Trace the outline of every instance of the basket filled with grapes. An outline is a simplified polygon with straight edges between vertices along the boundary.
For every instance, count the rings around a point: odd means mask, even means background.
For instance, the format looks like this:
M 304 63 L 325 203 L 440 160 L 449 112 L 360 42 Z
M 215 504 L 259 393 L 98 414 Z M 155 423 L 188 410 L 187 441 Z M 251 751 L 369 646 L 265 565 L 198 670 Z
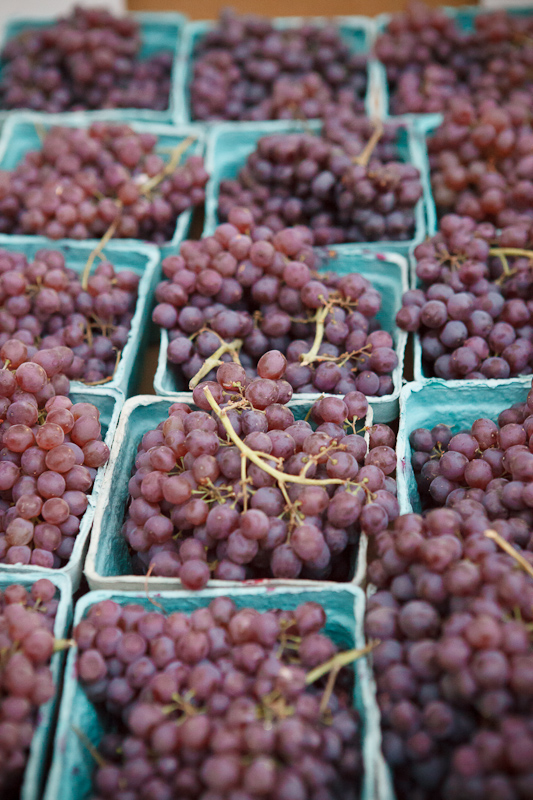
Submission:
M 259 378 L 248 382 L 241 366 L 228 362 L 217 368 L 217 381 L 203 381 L 194 389 L 193 403 L 140 397 L 126 401 L 97 507 L 85 572 L 91 588 L 119 587 L 131 590 L 149 586 L 155 590 L 202 589 L 205 585 L 236 586 L 245 581 L 299 585 L 303 583 L 361 581 L 364 575 L 367 536 L 386 527 L 397 515 L 395 433 L 384 423 L 372 425 L 365 396 L 357 390 L 342 397 L 326 396 L 311 403 L 295 400 L 286 404 L 279 402 L 279 391 L 285 388 L 284 380 Z M 274 360 L 283 363 L 282 353 L 272 351 L 262 358 L 272 366 Z
M 92 246 L 80 241 L 44 248 L 24 237 L 13 236 L 0 249 L 0 284 L 3 292 L 0 307 L 0 347 L 10 338 L 18 338 L 28 346 L 44 349 L 65 345 L 72 348 L 75 358 L 65 373 L 78 390 L 89 392 L 96 386 L 120 389 L 127 397 L 139 376 L 139 359 L 143 353 L 148 333 L 148 315 L 158 274 L 159 252 L 156 247 L 139 243 L 133 250 L 127 243 L 111 242 L 96 256 Z
M 68 15 L 57 18 L 29 18 L 10 19 L 5 26 L 0 52 L 0 121 L 16 109 L 24 109 L 42 113 L 60 113 L 66 117 L 159 123 L 171 123 L 175 115 L 175 81 L 185 20 L 184 15 L 173 13 L 146 13 L 117 17 L 102 8 L 77 7 Z
M 124 396 L 119 390 L 95 386 L 91 393 L 72 390 L 65 372 L 76 357 L 70 347 L 60 346 L 39 350 L 13 337 L 1 345 L 0 396 L 2 443 L 0 467 L 1 510 L 0 523 L 0 574 L 23 572 L 49 574 L 51 570 L 67 574 L 76 590 L 79 583 L 96 500 Z
M 255 15 L 240 15 L 226 8 L 216 22 L 196 21 L 187 23 L 183 36 L 182 57 L 177 85 L 183 93 L 176 105 L 178 122 L 244 121 L 326 117 L 333 103 L 340 103 L 358 113 L 369 111 L 371 89 L 368 76 L 368 56 L 373 36 L 373 22 L 366 17 L 309 18 L 287 17 L 269 19 Z
M 533 22 L 533 11 L 528 7 L 491 10 L 478 7 L 433 7 L 417 0 L 408 3 L 405 11 L 397 14 L 379 16 L 376 21 L 377 26 L 372 73 L 376 86 L 380 86 L 381 111 L 384 116 L 418 117 L 446 111 L 451 101 L 457 98 L 495 100 L 499 105 L 514 95 L 527 106 L 530 102 L 532 89 L 529 46 Z
M 238 589 L 229 598 L 220 589 L 182 596 L 164 592 L 153 599 L 144 593 L 92 592 L 77 604 L 73 635 L 77 645 L 69 655 L 53 760 L 45 798 L 53 800 L 61 789 L 62 800 L 87 800 L 94 797 L 111 798 L 119 787 L 135 798 L 185 796 L 192 790 L 199 796 L 221 790 L 283 800 L 320 791 L 322 796 L 372 800 L 382 796 L 375 783 L 377 724 L 365 658 L 373 644 L 366 646 L 361 634 L 364 598 L 360 590 L 343 588 L 314 591 L 308 589 L 276 590 Z M 120 676 L 114 677 L 114 663 L 125 665 Z
M 199 241 L 184 241 L 178 255 L 168 256 L 163 262 L 164 281 L 157 286 L 153 321 L 162 328 L 160 358 L 154 384 L 157 393 L 166 396 L 193 389 L 204 378 L 213 379 L 218 361 L 236 361 L 244 367 L 250 380 L 258 376 L 259 359 L 272 348 L 285 352 L 287 362 L 282 376 L 289 384 L 292 393 L 311 402 L 317 393 L 345 394 L 355 389 L 368 396 L 377 422 L 389 421 L 396 416 L 406 337 L 394 324 L 394 317 L 407 285 L 407 267 L 404 257 L 390 253 L 371 255 L 347 248 L 325 252 L 311 247 L 310 231 L 300 225 L 276 232 L 253 223 L 250 210 L 232 209 L 229 223 L 219 225 L 212 236 L 205 236 Z
M 440 220 L 438 233 L 415 248 L 413 260 L 417 287 L 404 294 L 401 307 L 396 316 L 397 325 L 405 331 L 414 333 L 414 380 L 438 377 L 450 382 L 450 386 L 466 381 L 504 381 L 517 378 L 527 381 L 533 370 L 533 349 L 529 306 L 532 297 L 533 233 L 532 222 L 525 219 L 498 229 L 490 222 L 476 222 L 472 217 L 447 214 Z
M 72 617 L 72 597 L 71 584 L 67 576 L 55 573 L 44 577 L 36 571 L 0 574 L 0 622 L 2 629 L 2 658 L 0 662 L 0 699 L 1 707 L 0 728 L 2 732 L 2 759 L 0 763 L 0 795 L 7 800 L 35 800 L 42 796 L 46 774 L 47 762 L 53 739 L 55 713 L 58 703 L 66 650 L 74 643 L 67 638 Z
M 210 179 L 207 189 L 205 233 L 212 233 L 218 223 L 227 221 L 230 210 L 236 206 L 246 206 L 251 210 L 256 224 L 266 225 L 276 231 L 291 225 L 306 225 L 313 231 L 313 245 L 326 246 L 353 243 L 372 250 L 384 248 L 406 255 L 410 246 L 422 240 L 425 234 L 424 200 L 426 177 L 426 157 L 414 131 L 407 123 L 382 122 L 338 107 L 323 122 L 281 121 L 274 123 L 222 123 L 214 127 L 209 137 L 206 158 Z
M 533 620 L 533 439 L 533 388 L 509 383 L 497 388 L 475 384 L 450 387 L 441 380 L 407 386 L 401 402 L 399 492 L 403 511 L 389 528 L 373 537 L 373 558 L 368 565 L 367 578 L 376 591 L 367 600 L 365 636 L 381 640 L 372 655 L 381 719 L 383 753 L 392 771 L 397 797 L 437 797 L 443 800 L 481 796 L 529 798 L 533 786 L 532 747 L 533 650 L 530 632 Z
M 476 383 L 450 388 L 444 381 L 432 380 L 423 384 L 413 383 L 402 390 L 400 423 L 397 448 L 398 462 L 402 467 L 398 473 L 399 500 L 402 511 L 418 511 L 440 506 L 457 499 L 456 489 L 480 494 L 490 511 L 498 510 L 504 515 L 529 517 L 528 505 L 520 500 L 514 503 L 511 497 L 513 491 L 519 495 L 524 486 L 518 482 L 525 479 L 518 475 L 512 476 L 511 464 L 502 460 L 507 449 L 515 445 L 519 446 L 519 451 L 527 451 L 528 428 L 522 418 L 531 382 L 510 381 L 495 387 Z M 496 495 L 501 499 L 493 506 Z M 508 492 L 510 507 L 507 502 Z
M 203 133 L 195 127 L 180 128 L 146 123 L 91 122 L 78 118 L 64 120 L 61 115 L 49 115 L 45 118 L 22 112 L 11 115 L 3 127 L 0 139 L 0 243 L 13 234 L 57 240 L 84 240 L 99 248 L 114 238 L 124 239 L 132 245 L 142 240 L 165 248 L 179 243 L 188 230 L 193 207 L 203 206 L 207 176 L 203 163 Z

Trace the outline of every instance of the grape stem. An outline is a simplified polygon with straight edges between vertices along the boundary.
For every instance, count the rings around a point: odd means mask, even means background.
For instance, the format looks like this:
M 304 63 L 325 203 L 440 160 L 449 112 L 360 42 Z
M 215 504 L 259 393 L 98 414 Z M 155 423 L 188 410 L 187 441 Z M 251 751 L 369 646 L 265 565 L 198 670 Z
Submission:
M 366 167 L 377 144 L 384 132 L 384 127 L 382 122 L 377 118 L 374 122 L 374 130 L 370 138 L 364 148 L 358 156 L 352 159 L 353 163 L 360 166 Z
M 144 194 L 147 194 L 153 190 L 165 177 L 173 172 L 178 166 L 183 154 L 196 139 L 196 137 L 190 136 L 181 142 L 173 149 L 171 157 L 162 170 L 154 176 L 139 186 L 139 191 Z
M 503 248 L 492 248 L 488 251 L 490 255 L 500 256 L 502 255 L 506 256 L 525 257 L 529 258 L 533 260 L 533 250 L 518 248 L 505 247 Z
M 488 529 L 483 533 L 486 537 L 496 542 L 496 544 L 514 559 L 530 577 L 533 577 L 533 566 L 521 555 L 522 554 L 508 542 L 496 531 L 492 529 Z
M 99 752 L 84 732 L 80 730 L 77 726 L 72 726 L 72 729 L 76 735 L 80 740 L 89 753 L 100 768 L 107 766 L 107 762 Z
M 117 349 L 116 354 L 116 359 L 114 369 L 112 375 L 108 376 L 105 378 L 98 381 L 88 382 L 84 382 L 86 386 L 96 386 L 104 384 L 109 382 L 113 380 L 120 361 L 122 351 Z
M 237 435 L 227 415 L 226 409 L 222 409 L 215 400 L 208 386 L 204 386 L 204 393 L 209 404 L 221 422 L 229 437 L 241 452 L 245 454 L 247 458 L 259 467 L 265 472 L 275 478 L 281 484 L 288 483 L 296 483 L 304 485 L 315 485 L 319 486 L 330 485 L 346 485 L 348 481 L 341 479 L 330 478 L 320 479 L 312 479 L 303 477 L 299 475 L 294 475 L 282 472 L 268 464 Z
M 302 366 L 307 366 L 315 361 L 322 343 L 324 334 L 324 322 L 328 315 L 330 310 L 328 306 L 321 307 L 316 316 L 316 328 L 314 341 L 311 350 L 307 353 L 300 356 L 300 359 Z
M 73 639 L 55 639 L 54 642 L 53 652 L 59 652 L 70 648 L 76 645 L 76 641 Z
M 325 675 L 333 671 L 338 672 L 339 670 L 371 652 L 379 644 L 379 640 L 374 640 L 361 648 L 356 648 L 335 654 L 331 659 L 316 667 L 307 673 L 305 681 L 307 685 L 314 683 Z
M 242 346 L 243 341 L 239 339 L 236 339 L 231 342 L 223 342 L 220 346 L 211 356 L 207 358 L 202 366 L 189 382 L 189 389 L 194 389 L 210 371 L 222 363 L 221 356 L 226 353 L 234 354 L 238 352 Z
M 120 219 L 120 212 L 122 207 L 122 203 L 119 199 L 116 204 L 118 212 L 117 216 L 111 224 L 97 245 L 90 254 L 86 263 L 82 276 L 81 283 L 83 290 L 87 290 L 89 275 L 95 259 L 103 250 L 115 233 Z

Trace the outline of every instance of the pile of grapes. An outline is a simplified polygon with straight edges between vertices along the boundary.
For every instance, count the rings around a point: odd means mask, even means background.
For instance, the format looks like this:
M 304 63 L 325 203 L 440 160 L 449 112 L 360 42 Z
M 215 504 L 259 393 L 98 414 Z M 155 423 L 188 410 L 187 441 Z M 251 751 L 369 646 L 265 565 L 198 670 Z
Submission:
M 311 228 L 314 245 L 328 245 L 337 243 L 397 240 L 406 241 L 413 237 L 415 226 L 414 209 L 423 194 L 419 171 L 413 164 L 403 162 L 397 142 L 400 128 L 391 124 L 373 123 L 367 118 L 355 115 L 348 109 L 339 109 L 329 116 L 319 136 L 308 133 L 282 133 L 262 136 L 235 179 L 221 181 L 218 210 L 219 220 L 226 221 L 233 206 L 244 206 L 250 210 L 257 225 L 266 225 L 276 232 L 289 225 L 303 224 Z
M 373 533 L 383 529 L 398 515 L 395 480 L 391 476 L 396 470 L 395 435 L 387 425 L 377 425 L 370 429 L 370 450 L 364 438 L 356 432 L 356 421 L 365 417 L 369 404 L 360 392 L 352 392 L 343 397 L 327 397 L 316 401 L 309 412 L 314 423 L 295 419 L 293 411 L 285 405 L 287 383 L 280 379 L 286 362 L 280 351 L 269 351 L 258 363 L 259 378 L 250 381 L 241 365 L 224 362 L 216 372 L 217 382 L 201 382 L 192 393 L 200 412 L 183 403 L 172 404 L 168 418 L 141 438 L 128 491 L 131 499 L 122 531 L 133 554 L 133 571 L 180 579 L 187 589 L 201 589 L 210 578 L 239 581 L 262 577 L 348 580 L 351 576 L 350 558 L 362 532 Z
M 502 104 L 490 99 L 477 104 L 470 99 L 452 101 L 442 123 L 427 140 L 433 195 L 439 215 L 450 211 L 469 216 L 478 222 L 487 221 L 501 227 L 516 224 L 530 225 L 533 219 L 533 196 L 532 169 L 533 127 L 529 107 L 522 100 Z
M 358 716 L 353 707 L 353 670 L 344 667 L 333 685 L 327 677 L 342 655 L 329 637 L 320 632 L 327 619 L 319 603 L 305 602 L 293 610 L 259 612 L 250 607 L 238 608 L 230 598 L 219 597 L 189 615 L 179 612 L 167 614 L 135 604 L 121 606 L 109 600 L 95 604 L 73 632 L 79 649 L 78 674 L 90 699 L 111 714 L 119 729 L 103 738 L 93 783 L 93 800 L 111 800 L 126 796 L 132 800 L 169 800 L 173 798 L 263 798 L 267 800 L 304 800 L 308 798 L 358 800 L 363 769 Z
M 39 721 L 39 708 L 52 698 L 55 692 L 52 675 L 49 665 L 52 654 L 62 644 L 53 638 L 54 620 L 57 610 L 56 587 L 46 578 L 35 582 L 28 590 L 19 584 L 6 585 L 0 592 L 0 736 L 2 757 L 0 761 L 0 795 L 7 800 L 19 797 L 25 768 L 35 731 Z
M 533 795 L 533 651 L 531 641 L 533 614 L 533 553 L 521 549 L 510 523 L 490 523 L 480 502 L 465 498 L 453 507 L 431 510 L 425 518 L 410 513 L 397 519 L 392 529 L 375 536 L 376 558 L 367 573 L 379 590 L 369 598 L 366 614 L 366 635 L 381 640 L 373 655 L 383 735 L 383 752 L 393 770 L 398 797 L 437 798 L 441 800 L 473 800 L 477 798 L 511 798 L 526 800 Z
M 367 85 L 367 56 L 351 53 L 338 28 L 332 24 L 325 25 L 303 24 L 296 27 L 276 28 L 269 19 L 256 16 L 240 16 L 231 10 L 221 12 L 217 26 L 200 39 L 195 50 L 193 72 L 190 88 L 192 118 L 198 120 L 257 120 L 325 117 L 333 104 L 339 103 L 361 113 L 364 109 L 364 101 Z
M 533 75 L 531 69 L 531 39 L 533 32 L 533 17 L 524 15 L 516 16 L 500 11 L 472 16 L 473 30 L 469 32 L 440 8 L 431 8 L 420 2 L 410 2 L 405 13 L 393 15 L 375 45 L 375 55 L 385 65 L 390 93 L 390 112 L 394 114 L 440 112 L 446 109 L 452 99 L 458 97 L 481 101 L 489 99 L 502 102 L 512 97 L 526 108 L 530 106 L 533 95 Z
M 74 359 L 73 351 L 64 346 L 32 351 L 19 339 L 8 339 L 0 349 L 0 416 L 3 421 L 0 425 L 1 444 L 0 455 L 0 562 L 55 568 L 62 566 L 70 558 L 98 467 L 102 466 L 109 458 L 109 450 L 102 440 L 98 409 L 91 403 L 73 403 L 68 399 L 69 381 L 65 374 Z
M 8 41 L 0 55 L 2 70 L 0 81 L 0 109 L 24 108 L 51 113 L 92 109 L 127 108 L 144 108 L 163 111 L 168 107 L 173 52 L 163 51 L 141 60 L 139 56 L 142 43 L 139 24 L 131 17 L 115 17 L 104 9 L 77 7 L 70 15 L 60 18 L 52 24 L 34 28 L 27 28 Z
M 64 254 L 56 250 L 38 250 L 32 262 L 21 252 L 0 250 L 0 347 L 10 339 L 16 339 L 26 345 L 30 357 L 40 350 L 63 346 L 71 347 L 74 357 L 64 373 L 71 379 L 81 380 L 90 384 L 105 383 L 113 377 L 122 351 L 126 345 L 137 298 L 139 276 L 130 269 L 116 271 L 109 261 L 102 261 L 87 278 L 66 267 Z
M 419 333 L 426 374 L 448 379 L 505 379 L 533 372 L 533 327 L 531 323 L 531 302 L 533 295 L 533 250 L 528 249 L 533 241 L 531 225 L 520 224 L 510 225 L 498 231 L 492 224 L 485 222 L 478 224 L 470 217 L 450 214 L 442 218 L 438 234 L 415 248 L 416 272 L 421 287 L 405 293 L 396 320 L 399 327 L 407 331 Z
M 533 458 L 533 387 L 524 401 L 502 411 L 496 422 L 486 418 L 477 419 L 470 428 L 454 434 L 443 422 L 432 429 L 416 428 L 410 435 L 413 463 L 425 516 L 409 514 L 397 518 L 392 528 L 373 537 L 377 558 L 368 566 L 368 578 L 379 590 L 369 598 L 366 615 L 366 635 L 382 640 L 373 655 L 382 720 L 384 754 L 394 770 L 399 797 L 437 797 L 446 800 L 472 800 L 479 797 L 528 799 L 533 791 L 533 726 L 533 650 L 531 639 L 533 616 Z
M 179 166 L 180 157 L 193 140 L 186 139 L 178 145 L 167 160 L 158 154 L 158 137 L 149 133 L 136 133 L 129 125 L 95 122 L 88 128 L 52 127 L 45 133 L 41 149 L 28 152 L 14 170 L 0 173 L 0 232 L 10 234 L 40 234 L 52 239 L 68 238 L 79 239 L 110 237 L 141 239 L 161 244 L 171 239 L 174 233 L 178 216 L 185 210 L 203 203 L 208 176 L 200 156 L 189 156 L 183 165 Z
M 364 277 L 355 273 L 342 276 L 317 271 L 320 257 L 311 247 L 312 237 L 309 230 L 301 226 L 277 231 L 254 223 L 251 212 L 243 208 L 233 208 L 228 223 L 219 225 L 213 234 L 198 241 L 185 241 L 180 245 L 180 256 L 168 256 L 162 264 L 167 279 L 157 286 L 153 322 L 169 330 L 168 360 L 178 366 L 179 380 L 189 379 L 191 390 L 202 378 L 213 379 L 219 362 L 236 361 L 243 366 L 249 379 L 256 377 L 258 360 L 271 349 L 286 352 L 288 363 L 283 376 L 292 389 L 281 402 L 288 400 L 291 393 L 320 392 L 343 394 L 356 390 L 370 396 L 388 395 L 393 391 L 392 373 L 398 363 L 391 334 L 381 329 L 375 316 L 381 308 L 381 295 Z

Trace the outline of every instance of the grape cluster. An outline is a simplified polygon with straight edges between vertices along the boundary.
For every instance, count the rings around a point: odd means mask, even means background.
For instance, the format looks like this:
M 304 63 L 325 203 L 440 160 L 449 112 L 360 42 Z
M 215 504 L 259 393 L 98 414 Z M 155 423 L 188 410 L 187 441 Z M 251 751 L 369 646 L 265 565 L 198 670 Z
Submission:
M 257 224 L 266 225 L 276 232 L 289 225 L 302 224 L 312 229 L 314 245 L 328 245 L 337 243 L 396 240 L 405 241 L 413 237 L 415 224 L 414 209 L 423 194 L 418 168 L 409 163 L 403 163 L 396 142 L 398 131 L 396 126 L 379 124 L 373 135 L 373 124 L 367 118 L 355 116 L 348 108 L 343 112 L 334 109 L 320 136 L 309 133 L 287 133 L 273 134 L 260 138 L 235 179 L 221 180 L 218 210 L 219 220 L 226 221 L 233 206 L 244 206 L 250 209 Z
M 13 171 L 0 173 L 0 232 L 10 234 L 42 234 L 51 239 L 70 238 L 76 239 L 99 238 L 107 233 L 120 238 L 144 239 L 160 244 L 173 238 L 177 217 L 185 210 L 204 202 L 207 177 L 201 156 L 189 156 L 183 165 L 175 166 L 176 157 L 190 141 L 186 140 L 176 148 L 169 162 L 157 153 L 157 137 L 149 133 L 136 133 L 129 125 L 95 122 L 88 128 L 52 127 L 45 135 L 40 150 L 29 151 Z
M 22 253 L 0 249 L 0 347 L 10 339 L 18 339 L 29 348 L 48 349 L 59 346 L 66 346 L 72 349 L 74 356 L 72 362 L 65 370 L 66 377 L 90 383 L 105 382 L 113 376 L 121 353 L 127 342 L 137 296 L 139 277 L 135 272 L 127 269 L 116 271 L 109 261 L 101 261 L 85 283 L 75 271 L 66 267 L 64 254 L 55 250 L 38 250 L 32 262 Z
M 533 372 L 533 328 L 531 319 L 533 294 L 532 271 L 533 251 L 526 249 L 532 238 L 531 228 L 522 224 L 509 225 L 498 232 L 491 223 L 477 223 L 470 217 L 461 217 L 451 214 L 442 218 L 438 234 L 415 248 L 416 272 L 421 287 L 404 293 L 401 308 L 396 317 L 397 325 L 404 330 L 419 333 L 426 372 L 445 379 L 505 379 Z
M 512 97 L 529 107 L 533 94 L 533 76 L 531 70 L 531 35 L 533 31 L 533 17 L 525 15 L 516 16 L 500 11 L 473 16 L 473 31 L 468 31 L 441 9 L 429 7 L 420 2 L 410 2 L 405 13 L 393 15 L 384 32 L 378 37 L 375 47 L 376 56 L 385 66 L 390 92 L 390 111 L 394 114 L 443 112 L 454 98 L 474 98 L 480 101 L 490 99 L 502 102 Z
M 102 441 L 98 409 L 90 403 L 73 403 L 68 399 L 69 381 L 64 373 L 73 362 L 74 354 L 67 346 L 41 350 L 27 346 L 18 339 L 9 339 L 0 349 L 2 364 L 0 372 L 0 437 L 0 562 L 12 564 L 31 564 L 48 568 L 57 568 L 70 558 L 97 470 L 110 457 L 107 445 Z
M 8 41 L 0 55 L 2 70 L 0 81 L 0 107 L 5 109 L 26 108 L 53 113 L 91 109 L 114 108 L 144 108 L 163 111 L 168 107 L 172 61 L 172 52 L 162 51 L 142 60 L 138 58 L 142 43 L 139 25 L 132 17 L 117 18 L 104 9 L 87 9 L 77 7 L 70 15 L 60 18 L 52 24 L 33 29 L 28 28 Z
M 262 357 L 257 369 L 262 376 L 249 382 L 241 365 L 224 362 L 217 371 L 217 382 L 200 382 L 192 396 L 200 412 L 180 402 L 170 406 L 169 417 L 141 438 L 129 487 L 131 500 L 122 532 L 132 551 L 134 570 L 154 575 L 179 578 L 187 589 L 201 589 L 212 575 L 217 579 L 238 581 L 263 577 L 347 580 L 350 576 L 350 558 L 361 532 L 378 532 L 399 514 L 396 499 L 394 433 L 387 425 L 377 425 L 371 430 L 370 451 L 364 438 L 356 432 L 356 420 L 365 417 L 368 406 L 365 396 L 355 391 L 343 397 L 326 397 L 315 402 L 310 413 L 315 424 L 297 419 L 284 403 L 288 395 L 286 382 L 280 379 L 286 362 L 282 354 L 273 350 Z
M 533 732 L 532 728 L 533 658 L 530 629 L 533 618 L 533 554 L 515 549 L 524 535 L 509 519 L 490 522 L 481 503 L 466 497 L 453 507 L 431 510 L 424 518 L 411 513 L 398 518 L 391 529 L 375 536 L 376 560 L 369 565 L 368 576 L 378 589 L 368 600 L 366 615 L 366 636 L 380 638 L 373 659 L 381 717 L 384 755 L 394 772 L 399 797 L 434 797 L 443 800 L 473 800 L 481 797 L 528 799 L 533 792 Z M 499 551 L 501 545 L 511 548 L 510 554 Z
M 90 699 L 107 709 L 119 722 L 119 732 L 105 736 L 100 748 L 106 763 L 95 769 L 92 800 L 110 800 L 127 795 L 132 800 L 169 800 L 174 797 L 239 798 L 261 797 L 267 800 L 358 799 L 363 768 L 358 715 L 353 706 L 353 671 L 343 668 L 332 691 L 325 688 L 325 679 L 314 679 L 313 669 L 336 657 L 337 647 L 327 635 L 320 632 L 327 618 L 320 604 L 308 601 L 292 611 L 271 610 L 262 613 L 248 607 L 237 609 L 231 598 L 219 597 L 191 613 L 148 611 L 141 605 L 119 605 L 110 600 L 95 604 L 73 632 L 79 649 L 77 672 Z
M 180 379 L 188 379 L 192 389 L 200 376 L 213 379 L 219 362 L 237 360 L 245 369 L 249 378 L 257 377 L 257 360 L 270 350 L 280 350 L 287 353 L 288 364 L 284 376 L 295 392 L 323 392 L 343 394 L 356 390 L 368 395 L 386 395 L 393 391 L 392 373 L 398 363 L 391 334 L 381 329 L 375 317 L 381 306 L 381 295 L 364 277 L 355 273 L 342 276 L 317 271 L 319 256 L 312 248 L 310 231 L 303 227 L 282 229 L 276 233 L 264 226 L 254 224 L 251 212 L 242 207 L 230 211 L 229 223 L 219 225 L 213 234 L 198 241 L 185 241 L 180 245 L 180 256 L 168 256 L 162 264 L 167 279 L 157 286 L 153 322 L 171 331 L 167 355 L 169 362 L 177 365 Z
M 470 429 L 461 431 L 454 435 L 448 426 L 440 424 L 431 430 L 419 428 L 411 432 L 412 462 L 423 504 L 440 507 L 446 504 L 452 507 L 466 497 L 482 504 L 485 514 L 491 519 L 518 519 L 512 523 L 522 530 L 522 536 L 529 536 L 533 525 L 533 493 L 529 488 L 533 479 L 533 410 L 533 392 L 526 402 L 517 404 L 501 412 L 497 422 L 484 418 L 477 419 Z
M 200 39 L 194 54 L 193 76 L 190 85 L 191 109 L 193 120 L 262 120 L 282 118 L 311 118 L 323 116 L 331 102 L 340 102 L 348 105 L 359 113 L 363 111 L 367 82 L 367 56 L 352 53 L 334 24 L 317 25 L 307 24 L 277 30 L 269 19 L 256 16 L 240 16 L 228 9 L 221 13 L 217 26 Z
M 6 585 L 0 592 L 0 714 L 0 792 L 3 799 L 18 798 L 32 741 L 38 722 L 38 709 L 53 697 L 55 689 L 49 663 L 57 643 L 53 636 L 54 620 L 58 603 L 55 586 L 46 578 L 35 582 L 28 590 L 19 584 Z
M 442 123 L 427 140 L 434 201 L 439 214 L 450 212 L 469 216 L 478 222 L 488 221 L 499 227 L 522 223 L 529 226 L 533 218 L 533 189 L 531 167 L 533 160 L 533 129 L 528 108 L 522 99 L 518 102 L 502 104 L 489 100 L 477 105 L 470 100 L 452 100 Z

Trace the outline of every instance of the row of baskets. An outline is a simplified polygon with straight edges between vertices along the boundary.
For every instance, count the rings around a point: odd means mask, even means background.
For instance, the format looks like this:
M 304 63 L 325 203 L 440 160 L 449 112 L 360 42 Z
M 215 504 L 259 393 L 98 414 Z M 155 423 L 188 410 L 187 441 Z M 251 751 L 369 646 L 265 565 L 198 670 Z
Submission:
M 84 618 L 92 605 L 108 597 L 121 604 L 136 602 L 150 609 L 156 596 L 158 607 L 169 613 L 180 610 L 189 613 L 208 604 L 215 596 L 230 594 L 239 607 L 252 606 L 262 611 L 272 608 L 293 608 L 301 602 L 316 600 L 322 604 L 327 614 L 326 632 L 343 648 L 360 647 L 364 642 L 362 622 L 365 598 L 359 584 L 363 581 L 366 565 L 366 541 L 361 541 L 353 565 L 354 578 L 347 584 L 327 582 L 273 580 L 254 585 L 212 582 L 208 589 L 198 592 L 181 591 L 176 580 L 128 575 L 129 556 L 120 532 L 127 495 L 127 485 L 137 445 L 144 433 L 155 426 L 166 414 L 170 401 L 138 396 L 126 402 L 120 415 L 108 468 L 95 485 L 96 514 L 85 572 L 92 591 L 82 597 L 75 607 L 74 625 Z M 41 710 L 40 722 L 33 741 L 21 800 L 35 800 L 40 796 L 45 776 L 46 754 L 53 746 L 50 771 L 44 792 L 44 800 L 85 800 L 89 795 L 94 762 L 90 746 L 98 747 L 107 725 L 106 719 L 88 698 L 76 677 L 76 651 L 73 647 L 64 661 L 64 651 L 54 654 L 52 664 L 53 676 L 58 687 L 64 674 L 61 703 L 56 729 L 53 722 L 58 702 L 58 695 Z M 402 390 L 397 455 L 398 495 L 402 514 L 417 509 L 420 503 L 410 462 L 409 435 L 413 429 L 446 421 L 455 433 L 479 417 L 481 407 L 486 416 L 496 418 L 499 412 L 513 403 L 525 401 L 529 386 L 514 383 L 494 392 L 491 387 L 479 384 L 452 390 L 443 381 L 430 381 L 424 384 L 410 383 Z M 393 797 L 389 775 L 380 754 L 379 714 L 376 706 L 374 685 L 365 658 L 357 662 L 354 701 L 361 718 L 365 774 L 362 795 L 363 800 L 388 800 Z M 72 620 L 72 577 L 75 588 L 80 576 L 94 505 L 86 512 L 76 551 L 65 569 L 46 574 L 57 586 L 61 596 L 55 624 L 56 638 L 68 636 Z M 12 569 L 0 564 L 0 589 L 14 582 L 28 586 L 45 573 L 34 567 Z M 107 437 L 112 436 L 121 404 L 120 398 L 111 399 L 111 391 L 102 389 L 101 412 L 107 427 Z M 292 404 L 296 416 L 305 415 L 309 405 L 301 402 Z M 372 424 L 371 410 L 364 425 Z
M 110 459 L 106 467 L 99 470 L 73 553 L 66 565 L 53 574 L 68 574 L 75 590 L 79 585 L 83 571 L 91 589 L 98 589 L 142 592 L 148 587 L 153 591 L 170 591 L 181 587 L 175 578 L 147 577 L 133 574 L 128 546 L 121 531 L 129 496 L 128 485 L 138 446 L 145 433 L 154 428 L 167 417 L 169 408 L 178 399 L 193 406 L 191 394 L 184 394 L 166 398 L 143 395 L 133 397 L 126 401 L 119 391 L 100 387 L 93 394 L 72 392 L 71 397 L 76 402 L 90 401 L 98 407 L 106 441 L 111 449 Z M 411 462 L 409 438 L 412 431 L 420 427 L 431 427 L 441 422 L 451 426 L 455 433 L 471 425 L 481 415 L 495 419 L 501 411 L 515 403 L 525 402 L 531 383 L 529 378 L 508 381 L 464 382 L 451 388 L 446 381 L 432 379 L 422 383 L 413 382 L 405 385 L 400 395 L 400 419 L 397 446 L 397 477 L 400 514 L 420 510 L 420 501 Z M 367 542 L 363 536 L 352 556 L 351 584 L 362 585 L 365 579 Z M 296 399 L 289 402 L 289 406 L 297 419 L 304 419 L 310 410 L 313 401 Z M 273 586 L 324 586 L 323 581 L 271 579 L 266 582 Z M 0 573 L 34 572 L 49 573 L 36 567 L 23 567 L 0 564 Z M 214 580 L 210 586 L 237 588 L 241 583 Z M 368 430 L 375 419 L 370 407 L 363 427 Z
M 111 109 L 83 112 L 82 116 L 90 120 L 100 119 L 171 124 L 186 124 L 192 122 L 189 89 L 192 77 L 195 51 L 200 40 L 217 25 L 214 21 L 203 21 L 189 22 L 182 14 L 168 13 L 141 13 L 134 15 L 139 22 L 142 44 L 141 57 L 148 57 L 162 50 L 173 52 L 172 86 L 167 109 L 163 111 L 154 111 L 142 109 Z M 380 15 L 374 18 L 358 16 L 333 17 L 343 38 L 353 54 L 368 55 L 367 84 L 365 107 L 368 114 L 374 116 L 389 117 L 389 92 L 386 71 L 382 63 L 372 56 L 374 41 L 379 34 L 386 30 L 390 15 Z M 28 29 L 49 25 L 55 20 L 48 18 L 13 19 L 6 26 L 1 46 L 15 36 Z M 444 8 L 445 13 L 455 20 L 461 30 L 470 31 L 476 16 L 486 10 L 475 6 L 459 8 Z M 274 26 L 280 29 L 300 26 L 305 19 L 299 17 L 280 17 L 273 20 Z M 325 24 L 325 17 L 304 18 L 312 24 Z M 511 9 L 509 13 L 523 16 L 532 13 L 526 9 Z M 0 111 L 0 122 L 10 115 L 10 111 Z M 65 118 L 79 116 L 80 111 L 64 114 Z

